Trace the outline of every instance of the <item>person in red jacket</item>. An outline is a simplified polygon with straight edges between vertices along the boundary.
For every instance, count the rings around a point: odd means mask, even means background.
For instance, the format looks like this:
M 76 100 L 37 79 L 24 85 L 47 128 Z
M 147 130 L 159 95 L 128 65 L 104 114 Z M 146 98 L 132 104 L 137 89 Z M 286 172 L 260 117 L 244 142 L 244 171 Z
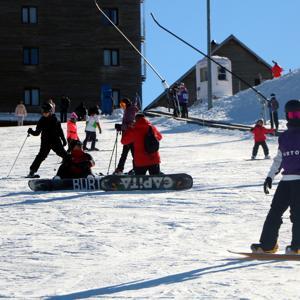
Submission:
M 261 119 L 257 121 L 255 127 L 251 129 L 252 134 L 254 135 L 254 139 L 255 143 L 253 148 L 252 155 L 251 159 L 255 159 L 258 151 L 259 146 L 261 145 L 263 149 L 265 157 L 265 159 L 269 159 L 270 158 L 269 154 L 269 150 L 267 145 L 266 142 L 266 134 L 271 133 L 275 133 L 275 129 L 268 129 L 263 126 L 264 123 L 262 119 Z
M 160 174 L 160 156 L 158 151 L 150 154 L 146 152 L 144 144 L 145 138 L 150 126 L 151 126 L 155 137 L 159 142 L 162 138 L 162 136 L 155 126 L 152 125 L 145 117 L 143 113 L 138 113 L 135 117 L 135 123 L 132 127 L 125 131 L 120 142 L 125 145 L 133 144 L 134 154 L 134 167 L 135 175 L 145 175 L 148 171 L 150 175 Z
M 280 66 L 279 66 L 277 62 L 273 61 L 272 62 L 274 63 L 274 67 L 273 65 L 272 70 L 273 78 L 277 78 L 281 77 L 281 73 L 283 72 L 283 68 Z

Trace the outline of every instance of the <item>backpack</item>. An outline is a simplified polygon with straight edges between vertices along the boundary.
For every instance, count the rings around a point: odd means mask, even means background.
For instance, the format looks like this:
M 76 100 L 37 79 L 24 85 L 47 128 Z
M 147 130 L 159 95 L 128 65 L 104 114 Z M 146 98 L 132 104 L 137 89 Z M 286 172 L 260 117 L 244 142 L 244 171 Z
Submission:
M 144 139 L 144 146 L 146 153 L 151 154 L 152 154 L 158 151 L 159 149 L 159 142 L 155 136 L 153 130 L 151 126 L 150 125 Z

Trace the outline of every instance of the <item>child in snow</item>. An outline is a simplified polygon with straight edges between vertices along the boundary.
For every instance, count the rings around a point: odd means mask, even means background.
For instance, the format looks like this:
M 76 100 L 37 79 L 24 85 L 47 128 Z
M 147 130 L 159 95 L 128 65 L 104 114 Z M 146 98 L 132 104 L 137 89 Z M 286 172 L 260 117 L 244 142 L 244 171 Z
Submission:
M 72 149 L 71 148 L 72 141 L 76 141 L 80 140 L 78 136 L 77 130 L 77 126 L 76 122 L 78 118 L 77 114 L 74 112 L 72 112 L 70 118 L 67 123 L 67 135 L 68 147 L 68 151 L 69 153 Z
M 269 154 L 269 150 L 267 145 L 266 142 L 266 134 L 269 133 L 273 133 L 276 131 L 273 129 L 268 129 L 263 126 L 263 120 L 261 119 L 257 121 L 255 127 L 251 129 L 251 131 L 253 134 L 255 143 L 253 148 L 252 155 L 251 159 L 255 159 L 258 151 L 259 146 L 261 145 L 263 149 L 265 157 L 265 159 L 269 159 L 270 158 Z
M 83 149 L 87 151 L 87 147 L 86 146 L 88 141 L 90 141 L 92 142 L 90 151 L 98 151 L 100 150 L 95 147 L 96 141 L 96 128 L 98 128 L 100 135 L 101 133 L 101 127 L 99 122 L 99 118 L 98 113 L 99 115 L 98 108 L 96 107 L 92 107 L 94 108 L 89 109 L 89 113 L 87 117 L 86 124 L 85 133 L 86 131 L 86 137 L 83 143 Z
M 271 207 L 264 224 L 259 244 L 252 244 L 251 248 L 253 252 L 260 252 L 275 253 L 278 248 L 277 242 L 279 229 L 282 223 L 282 216 L 286 210 L 290 207 L 290 219 L 292 223 L 292 238 L 291 245 L 286 247 L 286 254 L 300 254 L 300 204 L 299 200 L 300 190 L 300 100 L 291 100 L 286 103 L 285 108 L 287 123 L 287 130 L 281 134 L 278 140 L 279 145 L 277 155 L 274 159 L 272 166 L 264 183 L 264 192 L 268 194 L 268 188 L 272 188 L 272 182 L 276 174 L 283 168 L 282 176 L 272 201 Z

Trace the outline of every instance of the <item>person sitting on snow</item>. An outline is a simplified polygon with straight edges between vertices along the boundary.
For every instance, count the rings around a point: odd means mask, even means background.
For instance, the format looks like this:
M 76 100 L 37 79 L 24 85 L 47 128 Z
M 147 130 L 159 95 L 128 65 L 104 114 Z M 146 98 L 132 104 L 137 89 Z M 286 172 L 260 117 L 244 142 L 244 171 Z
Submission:
M 75 178 L 85 178 L 89 176 L 94 176 L 91 169 L 95 164 L 95 163 L 91 155 L 83 151 L 83 144 L 78 140 L 73 140 L 71 144 L 71 152 L 68 156 L 68 158 L 64 160 L 62 164 L 59 168 L 57 173 L 54 179 Z

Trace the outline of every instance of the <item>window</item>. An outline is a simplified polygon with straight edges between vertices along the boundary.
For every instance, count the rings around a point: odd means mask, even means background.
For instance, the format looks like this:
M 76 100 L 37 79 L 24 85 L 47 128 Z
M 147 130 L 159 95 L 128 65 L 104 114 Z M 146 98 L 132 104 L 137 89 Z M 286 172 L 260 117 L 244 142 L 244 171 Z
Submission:
M 113 89 L 112 92 L 113 108 L 119 108 L 120 100 L 120 91 L 116 89 Z
M 104 66 L 118 66 L 119 64 L 119 50 L 108 49 L 104 49 L 103 53 L 104 55 Z
M 24 91 L 24 104 L 30 106 L 39 106 L 40 104 L 40 92 L 38 88 L 25 88 Z
M 104 8 L 106 9 L 103 9 L 104 12 L 115 25 L 118 25 L 119 21 L 118 23 L 119 16 L 118 18 L 118 9 L 108 8 Z M 101 17 L 102 19 L 102 24 L 108 26 L 112 26 L 110 22 L 102 15 Z
M 38 65 L 39 63 L 39 49 L 37 48 L 23 48 L 23 61 L 24 65 Z
M 226 69 L 223 67 L 218 67 L 218 80 L 222 81 L 227 80 L 226 75 Z
M 37 24 L 38 20 L 37 15 L 37 7 L 22 7 L 22 14 L 21 12 L 22 22 L 24 24 Z
M 200 71 L 200 81 L 203 82 L 207 81 L 208 79 L 207 68 L 201 68 Z

